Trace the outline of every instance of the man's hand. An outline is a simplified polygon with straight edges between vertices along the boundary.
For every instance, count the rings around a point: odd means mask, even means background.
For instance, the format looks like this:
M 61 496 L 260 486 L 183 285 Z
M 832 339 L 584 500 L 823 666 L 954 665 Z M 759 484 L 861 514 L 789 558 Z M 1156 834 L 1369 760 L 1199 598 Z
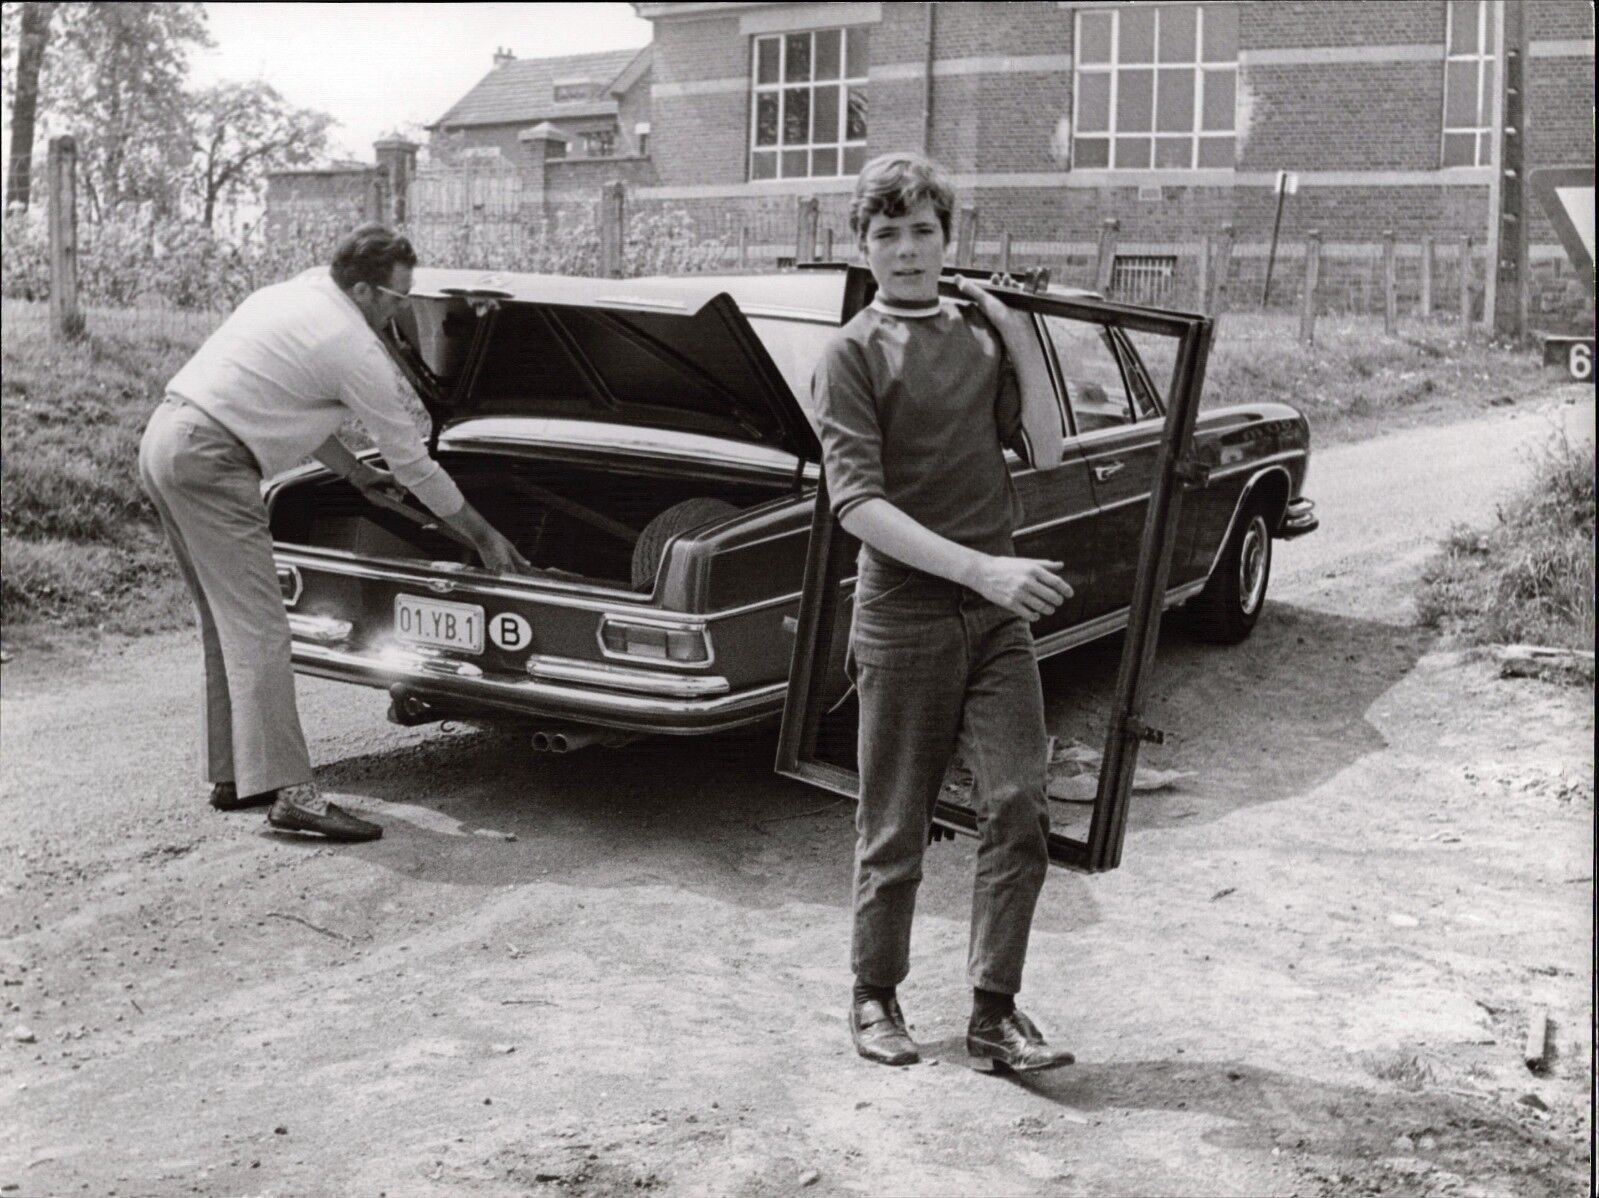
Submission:
M 984 556 L 977 562 L 967 586 L 997 605 L 1032 622 L 1055 611 L 1064 600 L 1072 596 L 1074 590 L 1055 572 L 1064 567 L 1062 562 L 1018 557 Z
M 475 540 L 476 548 L 487 570 L 503 573 L 532 571 L 531 564 L 510 540 L 490 526 Z

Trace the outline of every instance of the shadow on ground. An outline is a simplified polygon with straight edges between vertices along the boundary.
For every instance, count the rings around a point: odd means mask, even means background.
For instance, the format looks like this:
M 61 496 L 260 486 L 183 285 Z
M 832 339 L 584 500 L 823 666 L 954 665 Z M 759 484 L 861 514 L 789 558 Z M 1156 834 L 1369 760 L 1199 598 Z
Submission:
M 559 756 L 534 754 L 522 730 L 446 730 L 416 746 L 327 764 L 318 774 L 329 789 L 402 807 L 374 806 L 390 829 L 385 841 L 355 850 L 376 863 L 441 882 L 488 886 L 536 879 L 596 886 L 659 883 L 701 888 L 721 899 L 757 905 L 806 901 L 836 904 L 847 894 L 853 805 L 773 773 L 775 732 L 765 728 L 716 738 L 657 738 L 620 750 L 592 749 Z M 1275 605 L 1246 644 L 1230 647 L 1199 645 L 1170 629 L 1163 637 L 1145 718 L 1168 731 L 1165 747 L 1145 749 L 1146 764 L 1195 772 L 1179 789 L 1137 796 L 1129 822 L 1130 853 L 1143 829 L 1214 820 L 1243 807 L 1288 798 L 1313 788 L 1384 743 L 1364 715 L 1374 701 L 1410 672 L 1429 642 L 1418 630 Z M 1101 745 L 1122 647 L 1118 638 L 1053 659 L 1042 667 L 1050 730 L 1060 737 Z M 1057 825 L 1086 817 L 1087 807 L 1054 803 Z M 969 851 L 963 840 L 933 847 L 932 853 Z

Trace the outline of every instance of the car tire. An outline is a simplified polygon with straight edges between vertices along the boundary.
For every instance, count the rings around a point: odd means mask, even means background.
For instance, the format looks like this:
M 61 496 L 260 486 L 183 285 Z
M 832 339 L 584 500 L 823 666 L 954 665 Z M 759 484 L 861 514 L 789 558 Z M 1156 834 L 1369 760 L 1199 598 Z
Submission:
M 1232 530 L 1205 588 L 1187 605 L 1185 612 L 1188 629 L 1197 639 L 1212 643 L 1233 644 L 1241 642 L 1250 635 L 1264 607 L 1269 580 L 1272 554 L 1271 526 L 1265 505 L 1257 501 L 1249 504 Z
M 676 504 L 659 513 L 644 528 L 634 546 L 631 569 L 632 586 L 636 590 L 646 590 L 653 584 L 667 544 L 675 537 L 693 529 L 736 514 L 740 509 L 726 501 L 709 497 L 695 497 Z

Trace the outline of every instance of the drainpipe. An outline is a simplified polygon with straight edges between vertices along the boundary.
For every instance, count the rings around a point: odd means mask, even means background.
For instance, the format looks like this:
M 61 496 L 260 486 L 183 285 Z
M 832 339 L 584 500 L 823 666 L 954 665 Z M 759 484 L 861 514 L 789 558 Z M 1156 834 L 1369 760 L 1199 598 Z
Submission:
M 933 73 L 935 49 L 935 34 L 937 2 L 926 3 L 925 53 L 922 122 L 922 152 L 931 156 L 932 119 L 933 115 Z

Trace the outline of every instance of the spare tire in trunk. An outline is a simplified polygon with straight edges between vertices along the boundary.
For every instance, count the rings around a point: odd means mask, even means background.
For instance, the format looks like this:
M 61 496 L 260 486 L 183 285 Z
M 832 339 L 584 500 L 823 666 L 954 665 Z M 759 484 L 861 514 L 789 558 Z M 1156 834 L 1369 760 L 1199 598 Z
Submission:
M 632 586 L 636 590 L 646 590 L 653 584 L 667 544 L 679 534 L 736 514 L 740 508 L 719 498 L 696 497 L 681 502 L 659 513 L 645 526 L 634 546 L 631 571 Z

